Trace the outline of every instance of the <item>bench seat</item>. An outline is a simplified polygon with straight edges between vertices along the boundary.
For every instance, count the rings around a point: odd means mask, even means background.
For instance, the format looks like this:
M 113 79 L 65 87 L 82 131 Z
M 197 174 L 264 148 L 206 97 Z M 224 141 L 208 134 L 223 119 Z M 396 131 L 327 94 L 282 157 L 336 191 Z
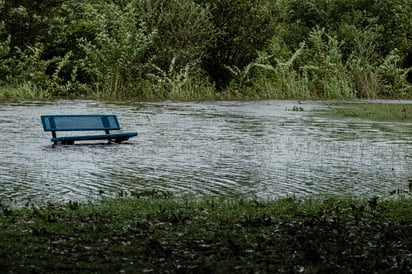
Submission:
M 52 135 L 51 141 L 55 144 L 61 143 L 62 144 L 74 144 L 75 141 L 96 140 L 107 140 L 110 142 L 120 143 L 127 140 L 132 137 L 137 136 L 138 132 L 132 132 L 110 133 L 110 130 L 120 130 L 120 125 L 116 115 L 108 114 L 91 114 L 87 115 L 83 114 L 84 115 L 42 115 L 41 119 L 44 131 L 51 131 Z M 57 137 L 56 132 L 61 131 L 99 131 L 97 130 L 106 132 L 103 134 L 79 135 Z
M 137 132 L 127 132 L 125 133 L 115 133 L 107 134 L 93 135 L 71 136 L 67 136 L 51 138 L 51 141 L 55 143 L 59 142 L 63 144 L 73 144 L 75 140 L 76 141 L 97 140 L 106 140 L 113 141 L 117 143 L 119 143 L 123 141 L 125 141 L 132 137 L 137 136 Z

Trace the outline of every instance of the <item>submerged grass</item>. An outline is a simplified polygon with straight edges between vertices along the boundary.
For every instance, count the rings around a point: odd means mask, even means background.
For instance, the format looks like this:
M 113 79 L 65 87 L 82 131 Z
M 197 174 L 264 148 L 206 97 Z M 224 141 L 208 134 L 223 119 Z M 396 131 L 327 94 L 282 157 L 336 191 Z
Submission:
M 331 108 L 323 114 L 329 117 L 336 118 L 356 118 L 374 121 L 397 122 L 412 122 L 412 104 L 390 103 L 371 103 L 356 102 L 352 103 L 341 103 L 333 104 Z
M 4 203 L 0 205 L 0 266 L 3 272 L 135 272 L 139 273 L 192 272 L 224 273 L 231 272 L 301 272 L 305 273 L 320 272 L 345 272 L 358 273 L 389 272 L 406 273 L 412 269 L 412 200 L 405 197 L 389 200 L 374 198 L 363 200 L 333 198 L 320 200 L 300 200 L 295 198 L 267 201 L 243 199 L 205 198 L 200 200 L 191 198 L 152 197 L 118 198 L 96 203 L 83 204 L 72 202 L 62 205 L 51 204 L 43 207 L 27 206 L 23 208 L 14 208 Z

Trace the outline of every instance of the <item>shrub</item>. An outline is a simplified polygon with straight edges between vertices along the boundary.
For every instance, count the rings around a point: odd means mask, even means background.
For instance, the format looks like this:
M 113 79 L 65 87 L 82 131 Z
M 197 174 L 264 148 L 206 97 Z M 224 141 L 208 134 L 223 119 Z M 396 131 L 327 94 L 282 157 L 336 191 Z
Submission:
M 89 4 L 84 6 L 87 18 L 89 21 L 93 22 L 96 32 L 94 40 L 89 40 L 83 37 L 78 40 L 81 48 L 85 53 L 85 57 L 81 60 L 81 64 L 86 72 L 93 77 L 94 82 L 92 83 L 98 96 L 112 97 L 129 95 L 133 90 L 136 91 L 134 86 L 141 77 L 142 71 L 145 64 L 145 56 L 150 45 L 153 41 L 153 36 L 156 33 L 148 33 L 144 23 L 138 25 L 135 18 L 136 13 L 134 8 L 130 5 L 123 10 L 114 4 L 98 6 Z
M 133 6 L 138 24 L 143 23 L 149 33 L 156 33 L 157 35 L 153 37 L 153 41 L 148 52 L 151 63 L 155 65 L 163 71 L 168 71 L 173 59 L 173 65 L 175 72 L 184 69 L 187 65 L 196 66 L 206 54 L 205 49 L 215 41 L 216 37 L 215 29 L 210 18 L 211 16 L 209 10 L 191 1 L 181 0 L 134 0 Z
M 48 41 L 53 40 L 53 36 L 55 33 L 50 32 L 50 21 L 60 6 L 65 1 L 61 0 L 29 1 L 24 0 L 16 0 L 12 1 L 4 1 L 3 8 L 0 9 L 0 20 L 5 21 L 5 27 L 7 31 L 4 35 L 10 34 L 11 39 L 10 44 L 12 52 L 19 49 L 24 51 L 28 47 L 32 47 L 39 43 L 46 44 Z
M 178 92 L 187 93 L 181 89 L 189 82 L 193 84 L 198 81 L 208 81 L 204 77 L 200 70 L 200 64 L 207 53 L 206 49 L 213 44 L 216 39 L 216 31 L 211 19 L 211 15 L 207 7 L 203 7 L 191 1 L 181 0 L 136 0 L 132 2 L 136 13 L 137 23 L 143 23 L 149 33 L 157 33 L 152 38 L 152 42 L 148 47 L 146 54 L 149 63 L 143 76 L 145 80 L 151 82 L 151 89 L 159 96 L 165 98 L 169 97 L 168 93 L 171 92 L 173 97 L 179 97 Z
M 222 89 L 228 86 L 233 77 L 227 67 L 237 67 L 241 70 L 251 62 L 258 56 L 257 51 L 264 49 L 269 43 L 273 33 L 273 29 L 271 11 L 264 5 L 267 1 L 231 0 L 208 0 L 204 1 L 197 1 L 210 8 L 212 15 L 212 20 L 218 31 L 217 41 L 212 45 L 208 45 L 207 54 L 203 61 L 203 67 L 208 73 L 212 81 L 215 82 L 218 89 Z

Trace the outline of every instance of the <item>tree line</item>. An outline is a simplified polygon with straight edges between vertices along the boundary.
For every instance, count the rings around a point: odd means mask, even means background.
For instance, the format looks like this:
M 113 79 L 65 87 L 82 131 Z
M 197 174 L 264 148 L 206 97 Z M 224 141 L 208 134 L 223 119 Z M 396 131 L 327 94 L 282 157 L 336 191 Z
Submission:
M 0 0 L 0 84 L 2 88 L 23 86 L 45 91 L 51 96 L 88 96 L 110 98 L 134 97 L 144 99 L 258 98 L 410 98 L 412 94 L 412 4 L 412 0 L 382 0 L 378 1 L 360 0 L 99 0 L 48 0 L 40 1 L 18 0 L 10 1 Z

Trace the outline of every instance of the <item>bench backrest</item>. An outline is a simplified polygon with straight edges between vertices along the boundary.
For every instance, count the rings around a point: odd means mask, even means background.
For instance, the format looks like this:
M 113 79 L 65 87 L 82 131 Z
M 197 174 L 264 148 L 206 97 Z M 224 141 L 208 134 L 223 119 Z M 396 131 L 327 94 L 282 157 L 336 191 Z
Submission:
M 44 131 L 79 131 L 108 130 L 120 130 L 120 125 L 116 115 L 98 115 L 91 114 L 93 115 L 42 115 L 41 119 L 43 126 Z

